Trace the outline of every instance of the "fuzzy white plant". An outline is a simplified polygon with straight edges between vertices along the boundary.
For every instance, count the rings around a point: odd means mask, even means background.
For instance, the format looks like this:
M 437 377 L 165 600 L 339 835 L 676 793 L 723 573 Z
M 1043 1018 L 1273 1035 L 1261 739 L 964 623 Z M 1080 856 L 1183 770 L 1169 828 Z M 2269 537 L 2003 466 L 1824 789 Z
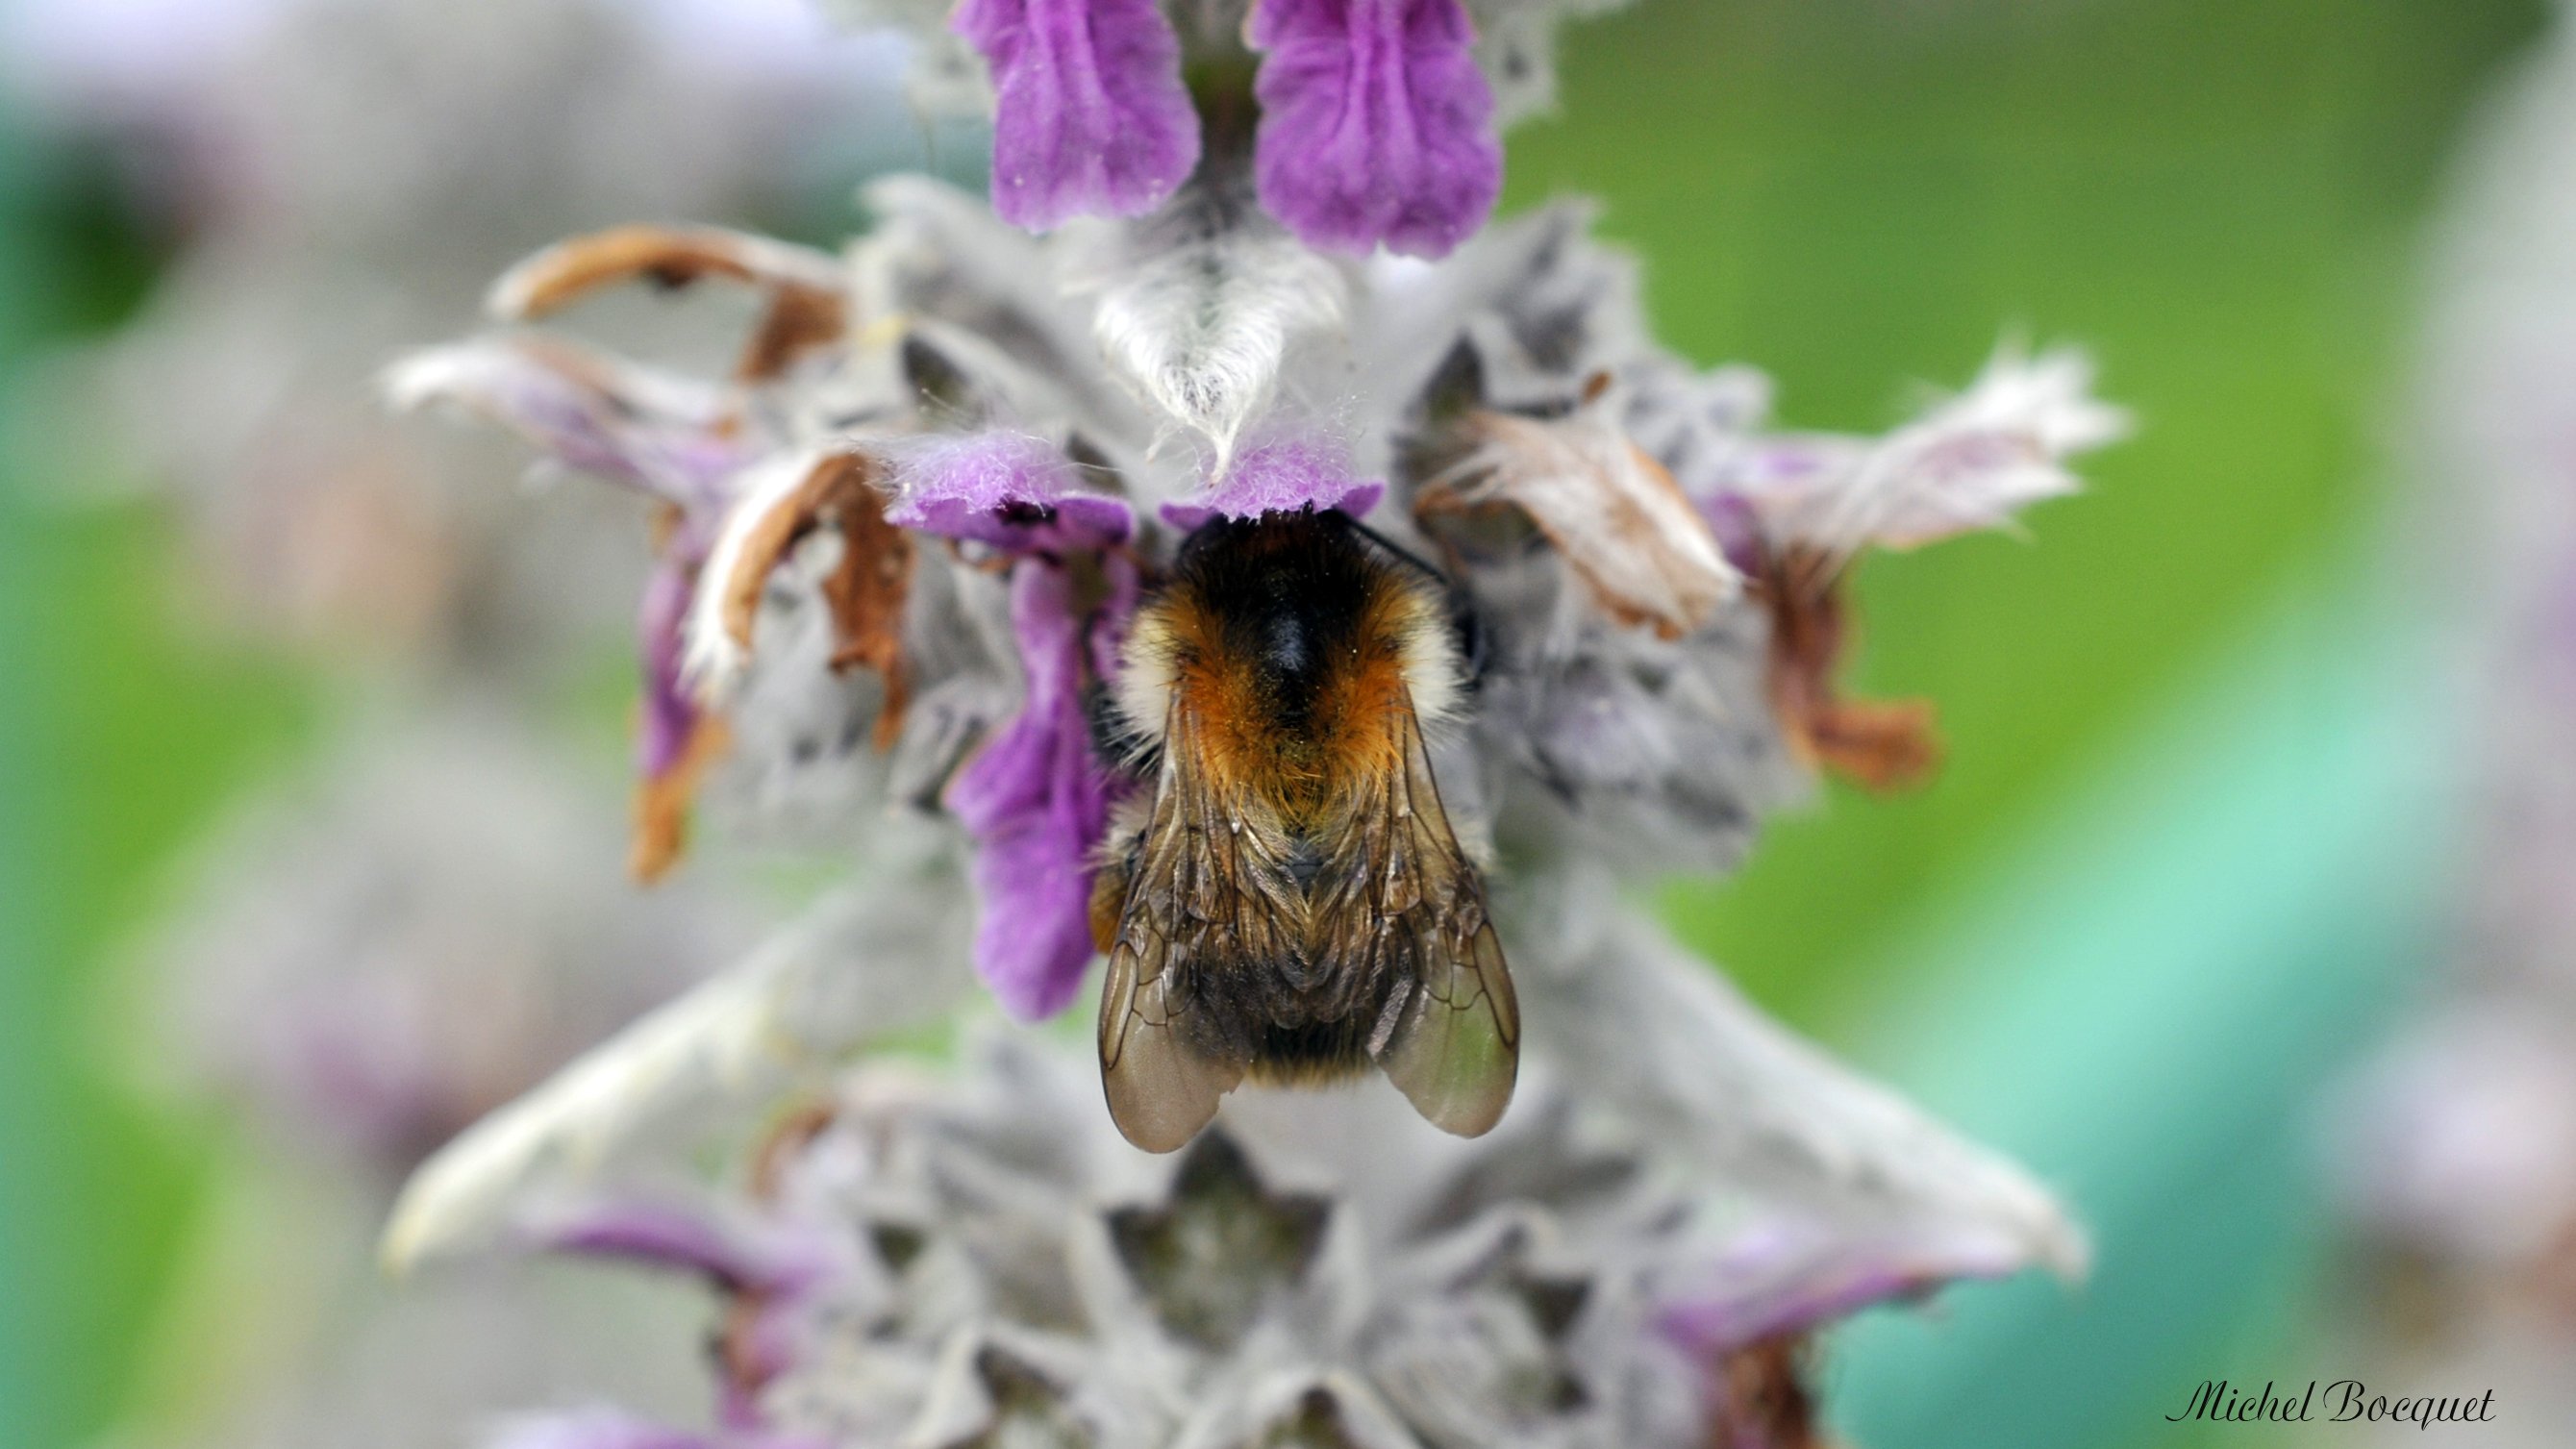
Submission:
M 1430 1130 L 1390 1091 L 1250 1098 L 1174 1163 L 1129 1149 L 1089 1101 L 1086 1064 L 1028 1038 L 982 1035 L 952 1074 L 897 1066 L 866 1067 L 775 1129 L 749 1195 L 634 1188 L 558 1199 L 525 1215 L 529 1241 L 557 1252 L 630 1261 L 699 1277 L 730 1305 L 719 1349 L 720 1428 L 697 1436 L 590 1409 L 528 1417 L 498 1436 L 499 1446 L 1027 1444 L 1146 1449 L 1285 1443 L 1321 1449 L 1662 1449 L 1785 1449 L 1810 1443 L 1811 1411 L 1797 1380 L 1804 1332 L 1856 1305 L 2015 1268 L 2066 1244 L 2031 1241 L 2009 1194 L 1935 1186 L 1926 1165 L 1978 1166 L 1911 1113 L 1869 1102 L 1870 1125 L 1832 1142 L 1770 1140 L 1770 1162 L 1712 1178 L 1659 1135 L 1622 1129 L 1586 1109 L 1550 1073 L 1493 1136 L 1469 1143 Z M 1777 1085 L 1857 1107 L 1872 1093 L 1829 1069 L 1788 1068 Z
M 629 279 L 726 282 L 757 304 L 740 364 L 695 389 L 518 331 L 453 345 L 391 375 L 402 402 L 461 404 L 649 497 L 660 522 L 639 650 L 645 662 L 639 865 L 669 869 L 696 794 L 742 823 L 788 814 L 856 839 L 856 878 L 789 933 L 468 1132 L 413 1179 L 386 1237 L 398 1268 L 534 1231 L 561 1245 L 691 1263 L 735 1298 L 722 1445 L 1068 1443 L 1116 1446 L 1804 1443 L 1787 1344 L 1838 1313 L 1963 1277 L 2082 1267 L 2082 1238 L 2039 1184 L 1766 1020 L 1620 897 L 1641 871 L 1727 868 L 1819 768 L 1895 785 L 1933 758 L 1923 713 L 1840 698 L 1844 574 L 1857 551 L 2007 525 L 2022 505 L 2073 489 L 2067 460 L 2122 430 L 2077 354 L 2001 352 L 1969 389 L 1880 440 L 1779 431 L 1758 372 L 1697 369 L 1649 340 L 1632 262 L 1594 242 L 1576 205 L 1483 226 L 1500 175 L 1494 118 L 1520 110 L 1557 5 L 973 1 L 953 21 L 991 67 L 998 208 L 916 177 L 870 188 L 874 225 L 834 265 L 704 229 L 625 228 L 556 246 L 506 276 L 495 309 L 522 318 Z M 876 1076 L 834 1084 L 849 1060 L 958 1014 L 978 973 L 1016 1016 L 1062 1012 L 1096 957 L 1095 891 L 1116 799 L 1173 787 L 1146 744 L 1116 733 L 1174 688 L 1169 657 L 1120 645 L 1199 530 L 1335 512 L 1438 587 L 1462 643 L 1414 677 L 1436 815 L 1510 959 L 1530 1092 L 1489 1142 L 1463 1146 L 1385 1108 L 1388 1095 L 1236 1094 L 1172 1184 L 1116 1136 L 1092 1083 L 1024 1044 L 889 1099 Z M 842 1097 L 820 1137 L 782 1139 L 745 1193 L 679 1215 L 637 1204 L 633 1184 L 667 1177 L 674 1129 L 802 1091 Z M 1327 113 L 1385 117 L 1341 64 L 1401 27 L 1417 126 L 1350 136 Z M 1557 1219 L 1545 1185 L 1610 1161 L 1624 1184 L 1600 1232 Z M 684 1443 L 609 1414 L 523 1424 L 520 1445 Z M 1567 1319 L 1500 1288 L 1525 1253 L 1532 1283 L 1571 1272 L 1596 1310 Z M 1294 1195 L 1267 1186 L 1274 1149 L 1315 1169 Z M 1412 1198 L 1446 1170 L 1476 1181 L 1472 1202 Z M 1539 1371 L 1576 1388 L 1517 1399 Z

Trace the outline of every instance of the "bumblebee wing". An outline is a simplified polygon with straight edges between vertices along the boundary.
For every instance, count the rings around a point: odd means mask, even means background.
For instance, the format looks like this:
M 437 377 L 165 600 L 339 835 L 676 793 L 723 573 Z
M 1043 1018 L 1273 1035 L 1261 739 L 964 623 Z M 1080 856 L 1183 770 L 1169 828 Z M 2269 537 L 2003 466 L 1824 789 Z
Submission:
M 1397 983 L 1367 1043 L 1370 1055 L 1429 1122 L 1456 1135 L 1474 1137 L 1493 1128 L 1511 1099 L 1516 1079 L 1520 1023 L 1513 984 L 1486 908 L 1480 876 L 1459 845 L 1440 801 L 1417 719 L 1407 701 L 1398 724 L 1400 760 L 1357 804 L 1361 814 L 1343 834 L 1347 849 L 1333 862 L 1336 887 L 1317 913 L 1317 935 L 1340 959 L 1369 961 Z
M 1131 1143 L 1150 1152 L 1170 1152 L 1184 1145 L 1212 1118 L 1223 1095 L 1241 1082 L 1249 1064 L 1248 1053 L 1199 1000 L 1204 970 L 1246 960 L 1245 923 L 1259 936 L 1277 928 L 1274 910 L 1244 910 L 1245 876 L 1263 874 L 1244 858 L 1251 852 L 1234 824 L 1243 812 L 1225 810 L 1211 786 L 1188 713 L 1176 703 L 1168 720 L 1154 803 L 1133 870 L 1105 978 L 1099 1042 L 1104 1087 L 1112 1117 Z
M 1211 1056 L 1189 1039 L 1187 1019 L 1192 1004 L 1169 968 L 1168 945 L 1159 938 L 1130 946 L 1137 932 L 1127 932 L 1111 959 L 1104 1000 L 1101 1049 L 1104 1088 L 1112 1118 L 1129 1142 L 1148 1152 L 1167 1153 L 1186 1145 L 1214 1116 L 1221 1098 L 1242 1080 L 1245 1065 Z

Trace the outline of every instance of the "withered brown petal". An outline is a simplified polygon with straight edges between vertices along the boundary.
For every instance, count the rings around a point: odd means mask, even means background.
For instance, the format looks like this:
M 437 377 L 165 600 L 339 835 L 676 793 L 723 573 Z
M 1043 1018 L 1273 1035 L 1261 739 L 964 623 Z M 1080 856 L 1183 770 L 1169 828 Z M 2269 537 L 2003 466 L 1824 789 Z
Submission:
M 1458 426 L 1468 447 L 1450 478 L 1427 490 L 1417 509 L 1507 503 L 1528 516 L 1607 613 L 1624 625 L 1652 627 L 1660 637 L 1678 638 L 1706 624 L 1719 605 L 1735 595 L 1740 582 L 1707 524 L 1665 467 L 1599 413 L 1585 409 L 1563 419 L 1543 420 L 1487 411 L 1470 412 Z
M 704 716 L 695 723 L 681 755 L 667 771 L 639 782 L 635 794 L 629 872 L 639 883 L 651 885 L 665 877 L 686 851 L 688 821 L 695 797 L 706 772 L 729 748 L 729 734 L 721 720 Z
M 915 561 L 915 546 L 911 536 L 887 520 L 885 496 L 860 470 L 844 469 L 826 503 L 845 543 L 840 566 L 823 584 L 823 593 L 834 614 L 839 645 L 832 660 L 836 670 L 864 666 L 877 672 L 884 684 L 884 701 L 874 727 L 873 744 L 881 751 L 891 748 L 900 733 L 908 698 L 907 669 L 902 650 L 901 626 Z
M 784 373 L 800 356 L 843 338 L 848 328 L 848 306 L 839 294 L 784 287 L 775 293 L 762 319 L 747 342 L 735 369 L 738 377 L 747 382 L 767 381 Z
M 845 286 L 839 262 L 828 253 L 722 228 L 633 224 L 566 239 L 535 253 L 513 267 L 492 286 L 486 306 L 502 320 L 521 321 L 544 317 L 603 287 L 641 278 L 676 288 L 713 275 L 756 286 L 842 295 Z
M 843 542 L 840 562 L 821 587 L 835 624 L 834 669 L 865 666 L 879 673 L 886 695 L 874 730 L 874 743 L 882 751 L 899 736 L 908 695 L 900 629 L 915 561 L 913 539 L 886 518 L 886 499 L 877 486 L 878 463 L 863 453 L 837 453 L 821 458 L 790 495 L 753 523 L 735 569 L 720 582 L 723 628 L 737 645 L 748 650 L 762 589 L 790 549 L 819 526 L 833 526 Z
M 1851 630 L 1840 569 L 1812 551 L 1792 550 L 1764 560 L 1760 590 L 1772 623 L 1767 682 L 1773 710 L 1791 750 L 1803 761 L 1878 792 L 1894 791 L 1922 783 L 1942 759 L 1934 706 L 1928 700 L 1860 701 L 1843 698 L 1837 680 Z
M 722 228 L 634 224 L 567 239 L 523 260 L 495 283 L 488 298 L 488 309 L 503 320 L 520 321 L 544 317 L 602 288 L 640 279 L 668 288 L 685 287 L 712 276 L 766 289 L 771 303 L 746 345 L 736 371 L 746 382 L 774 378 L 807 351 L 842 337 L 848 324 L 846 285 L 838 261 L 826 253 Z
M 1719 1408 L 1709 1436 L 1712 1449 L 1835 1449 L 1819 1422 L 1807 1377 L 1811 1348 L 1805 1337 L 1789 1335 L 1758 1342 L 1729 1355 L 1716 1367 Z

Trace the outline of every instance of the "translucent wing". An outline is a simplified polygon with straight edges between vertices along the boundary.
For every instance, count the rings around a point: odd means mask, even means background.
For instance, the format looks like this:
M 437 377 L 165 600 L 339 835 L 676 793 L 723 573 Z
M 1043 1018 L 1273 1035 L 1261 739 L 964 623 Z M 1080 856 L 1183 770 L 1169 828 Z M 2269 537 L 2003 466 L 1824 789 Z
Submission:
M 1478 872 L 1460 847 L 1439 798 L 1417 719 L 1406 701 L 1395 729 L 1398 759 L 1355 792 L 1352 816 L 1317 882 L 1312 942 L 1319 955 L 1353 964 L 1394 984 L 1367 1044 L 1370 1054 L 1428 1121 L 1452 1134 L 1475 1137 L 1493 1128 L 1511 1099 L 1516 1079 L 1520 1023 L 1514 987 L 1486 908 Z
M 1438 798 L 1416 718 L 1404 702 L 1386 766 L 1353 782 L 1323 857 L 1301 890 L 1288 838 L 1263 798 L 1210 776 L 1186 707 L 1173 708 L 1154 806 L 1137 854 L 1104 989 L 1099 1045 L 1110 1111 L 1129 1141 L 1158 1153 L 1185 1145 L 1253 1066 L 1258 986 L 1227 973 L 1314 969 L 1341 986 L 1346 1002 L 1376 1002 L 1365 1049 L 1430 1122 L 1459 1136 L 1481 1135 L 1497 1122 L 1513 1095 L 1520 1027 L 1516 999 L 1473 865 L 1461 850 Z
M 1274 813 L 1243 791 L 1224 789 L 1210 777 L 1191 713 L 1177 701 L 1170 711 L 1153 808 L 1135 864 L 1106 976 L 1099 1031 L 1103 1080 L 1112 1117 L 1130 1142 L 1150 1152 L 1169 1152 L 1186 1144 L 1214 1115 L 1220 1098 L 1240 1082 L 1251 1064 L 1250 1044 L 1236 1023 L 1204 1005 L 1213 974 L 1292 956 L 1300 910 Z

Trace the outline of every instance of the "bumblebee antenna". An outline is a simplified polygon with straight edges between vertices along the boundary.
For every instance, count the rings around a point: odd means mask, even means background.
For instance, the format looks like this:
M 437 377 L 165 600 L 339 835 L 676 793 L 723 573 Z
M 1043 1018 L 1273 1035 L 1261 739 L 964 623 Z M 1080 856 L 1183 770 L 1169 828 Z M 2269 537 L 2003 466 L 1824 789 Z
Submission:
M 1447 592 L 1454 591 L 1456 585 L 1447 573 L 1357 519 L 1351 519 L 1344 515 L 1349 527 L 1387 553 L 1421 573 Z

